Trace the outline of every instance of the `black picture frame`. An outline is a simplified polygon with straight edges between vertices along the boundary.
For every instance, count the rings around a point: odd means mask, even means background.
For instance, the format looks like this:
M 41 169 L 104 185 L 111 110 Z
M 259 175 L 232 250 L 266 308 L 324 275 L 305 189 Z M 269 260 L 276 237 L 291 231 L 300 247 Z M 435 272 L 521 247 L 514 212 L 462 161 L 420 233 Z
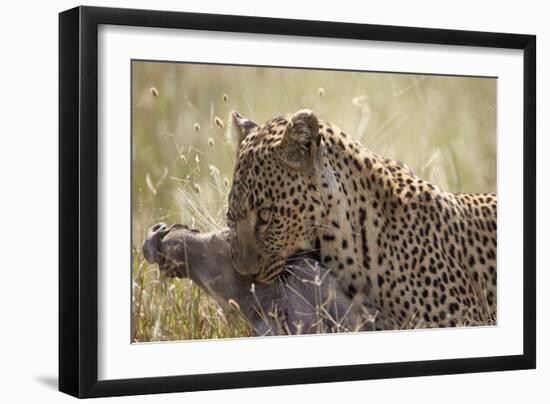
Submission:
M 86 7 L 78 7 L 59 14 L 59 306 L 59 390 L 77 397 L 95 397 L 313 383 L 524 369 L 533 369 L 536 365 L 536 145 L 536 36 L 528 35 L 312 21 L 176 12 Z M 523 351 L 521 355 L 343 366 L 304 368 L 98 381 L 98 87 L 98 28 L 100 24 L 268 34 L 397 42 L 518 49 L 523 51 L 524 68 L 523 113 L 524 170 L 523 209 L 524 226 L 523 231 Z

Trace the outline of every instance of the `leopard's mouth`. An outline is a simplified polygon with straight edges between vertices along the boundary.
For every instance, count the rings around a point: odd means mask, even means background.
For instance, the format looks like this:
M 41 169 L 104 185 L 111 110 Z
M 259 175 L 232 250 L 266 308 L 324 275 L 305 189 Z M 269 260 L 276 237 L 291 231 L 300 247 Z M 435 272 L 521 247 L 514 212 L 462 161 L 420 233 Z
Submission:
M 282 263 L 283 265 L 281 270 L 271 276 L 263 277 L 258 277 L 262 274 L 257 274 L 254 279 L 259 282 L 265 284 L 273 282 L 286 282 L 290 275 L 294 273 L 294 269 L 298 267 L 303 267 L 305 262 L 310 262 L 311 265 L 316 265 L 321 263 L 321 258 L 319 249 L 315 249 L 311 250 L 299 250 L 287 257 Z M 276 266 L 281 264 L 281 263 L 274 265 Z
M 304 259 L 310 259 L 316 261 L 320 263 L 321 258 L 320 251 L 319 249 L 312 249 L 310 250 L 299 250 L 287 258 L 287 265 L 293 261 L 293 260 Z

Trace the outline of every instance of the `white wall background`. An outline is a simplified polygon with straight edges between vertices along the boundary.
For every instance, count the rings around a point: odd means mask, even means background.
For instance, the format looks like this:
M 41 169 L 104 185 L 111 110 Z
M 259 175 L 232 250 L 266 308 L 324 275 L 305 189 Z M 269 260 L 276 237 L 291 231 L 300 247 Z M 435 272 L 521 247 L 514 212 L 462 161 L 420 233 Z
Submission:
M 57 13 L 79 3 L 64 0 L 52 4 L 34 1 L 4 3 L 2 9 L 0 79 L 0 214 L 1 219 L 0 244 L 2 253 L 0 303 L 0 401 L 8 403 L 25 402 L 67 402 L 71 398 L 57 392 L 57 152 Z M 549 264 L 548 234 L 549 216 L 544 209 L 550 193 L 545 187 L 550 187 L 545 175 L 550 165 L 543 152 L 549 149 L 550 120 L 545 112 L 550 108 L 550 62 L 550 27 L 547 22 L 548 13 L 544 2 L 527 0 L 510 4 L 464 0 L 450 3 L 438 1 L 389 1 L 374 2 L 343 0 L 332 2 L 279 0 L 272 2 L 247 0 L 186 2 L 162 0 L 152 1 L 91 1 L 89 5 L 142 8 L 281 17 L 443 28 L 531 33 L 538 36 L 538 182 L 538 370 L 530 371 L 431 377 L 178 394 L 109 399 L 110 402 L 228 402 L 272 402 L 310 400 L 316 403 L 332 403 L 344 400 L 435 403 L 494 402 L 547 402 L 550 392 L 547 385 L 550 378 L 550 352 L 547 343 L 550 337 L 547 309 L 550 305 L 549 274 L 543 269 Z

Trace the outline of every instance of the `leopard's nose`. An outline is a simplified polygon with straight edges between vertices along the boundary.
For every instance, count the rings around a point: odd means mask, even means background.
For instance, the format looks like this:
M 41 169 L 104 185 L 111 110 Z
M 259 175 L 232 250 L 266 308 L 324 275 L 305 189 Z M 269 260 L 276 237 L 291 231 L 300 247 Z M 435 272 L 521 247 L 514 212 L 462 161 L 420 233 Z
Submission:
M 145 258 L 150 264 L 154 263 L 158 261 L 159 243 L 162 236 L 167 228 L 166 224 L 162 223 L 157 223 L 149 229 L 145 237 L 142 247 L 142 251 Z

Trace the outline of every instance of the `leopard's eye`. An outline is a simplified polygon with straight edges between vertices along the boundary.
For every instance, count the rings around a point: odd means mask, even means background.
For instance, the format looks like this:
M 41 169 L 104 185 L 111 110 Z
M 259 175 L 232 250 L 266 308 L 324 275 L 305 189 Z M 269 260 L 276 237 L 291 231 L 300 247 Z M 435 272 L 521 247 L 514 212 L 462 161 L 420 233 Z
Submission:
M 259 226 L 261 226 L 269 224 L 271 217 L 271 208 L 261 208 L 258 212 L 258 217 L 257 222 Z

